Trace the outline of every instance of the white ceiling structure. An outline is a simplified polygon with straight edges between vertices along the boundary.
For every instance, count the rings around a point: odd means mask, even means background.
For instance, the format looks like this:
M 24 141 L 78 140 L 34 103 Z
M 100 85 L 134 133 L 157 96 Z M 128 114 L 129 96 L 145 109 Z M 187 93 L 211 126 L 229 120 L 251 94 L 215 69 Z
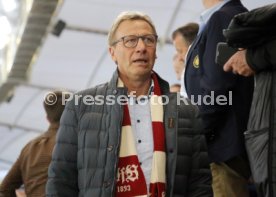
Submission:
M 36 61 L 31 66 L 29 82 L 20 84 L 15 87 L 13 96 L 9 102 L 0 102 L 0 180 L 16 159 L 23 146 L 29 141 L 47 129 L 48 125 L 42 104 L 45 94 L 53 89 L 64 89 L 74 91 L 80 90 L 109 80 L 116 67 L 109 56 L 107 48 L 107 36 L 102 34 L 93 33 L 95 30 L 107 32 L 116 16 L 122 11 L 131 10 L 136 10 L 145 12 L 152 18 L 156 26 L 159 37 L 163 41 L 170 38 L 172 31 L 178 27 L 189 22 L 197 22 L 199 14 L 204 10 L 200 0 L 142 0 L 138 1 L 126 0 L 65 0 L 59 8 L 57 13 L 54 17 L 54 21 L 61 20 L 65 21 L 68 27 L 64 29 L 59 37 L 54 35 L 49 32 L 46 36 L 37 55 Z M 176 83 L 175 74 L 172 67 L 172 58 L 175 50 L 171 44 L 166 43 L 164 44 L 159 44 L 157 54 L 155 69 L 162 77 L 172 83 Z M 251 9 L 272 3 L 276 0 L 243 0 L 244 5 L 249 9 Z M 69 26 L 74 27 L 83 31 L 70 30 Z

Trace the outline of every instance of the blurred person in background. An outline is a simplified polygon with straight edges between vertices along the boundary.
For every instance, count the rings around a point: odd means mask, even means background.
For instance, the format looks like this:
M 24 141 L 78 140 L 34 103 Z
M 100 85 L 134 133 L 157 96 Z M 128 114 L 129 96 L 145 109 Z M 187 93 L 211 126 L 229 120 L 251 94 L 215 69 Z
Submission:
M 46 112 L 46 118 L 50 124 L 48 130 L 44 133 L 36 138 L 30 141 L 22 150 L 18 158 L 2 182 L 0 186 L 0 197 L 16 197 L 16 195 L 24 195 L 24 191 L 28 197 L 45 197 L 45 187 L 48 175 L 48 167 L 50 163 L 52 157 L 52 153 L 55 143 L 56 134 L 59 127 L 59 122 L 65 106 L 62 100 L 68 97 L 66 93 L 59 91 L 55 91 L 47 94 L 43 103 L 44 108 Z M 20 188 L 24 184 L 24 188 L 23 192 L 21 189 L 16 191 L 16 189 Z
M 189 23 L 185 25 L 176 29 L 172 34 L 172 36 L 173 44 L 176 50 L 176 53 L 173 58 L 173 64 L 177 79 L 180 80 L 181 86 L 180 94 L 185 97 L 187 97 L 187 95 L 184 84 L 184 83 L 185 61 L 187 52 L 188 52 L 189 47 L 192 43 L 197 35 L 199 27 L 200 26 L 196 23 Z

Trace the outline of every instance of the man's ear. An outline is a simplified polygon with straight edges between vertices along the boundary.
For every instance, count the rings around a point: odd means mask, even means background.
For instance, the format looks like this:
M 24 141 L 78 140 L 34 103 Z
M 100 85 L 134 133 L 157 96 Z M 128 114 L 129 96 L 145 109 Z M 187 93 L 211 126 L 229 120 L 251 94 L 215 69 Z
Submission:
M 112 45 L 110 48 L 109 46 L 109 52 L 113 61 L 116 62 L 117 60 L 115 54 L 115 49 Z

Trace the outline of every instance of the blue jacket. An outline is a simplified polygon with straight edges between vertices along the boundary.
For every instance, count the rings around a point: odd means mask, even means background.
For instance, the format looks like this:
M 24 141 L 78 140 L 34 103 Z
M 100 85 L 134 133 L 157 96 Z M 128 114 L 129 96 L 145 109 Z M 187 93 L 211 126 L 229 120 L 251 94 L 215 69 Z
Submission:
M 243 133 L 246 129 L 252 97 L 253 89 L 253 77 L 249 77 L 247 78 L 224 72 L 222 67 L 215 63 L 216 46 L 218 42 L 222 42 L 225 41 L 222 30 L 227 28 L 233 16 L 239 13 L 247 11 L 246 9 L 239 0 L 232 0 L 223 6 L 211 16 L 204 29 L 197 37 L 190 49 L 187 56 L 187 64 L 185 74 L 185 83 L 188 97 L 198 102 L 199 95 L 206 98 L 206 95 L 212 95 L 212 91 L 215 99 L 219 95 L 224 95 L 228 102 L 226 105 L 218 105 L 215 101 L 213 105 L 204 104 L 200 104 L 199 107 L 204 124 L 204 126 L 207 131 L 207 137 L 209 156 L 212 161 L 225 161 L 238 155 L 245 154 L 244 138 Z

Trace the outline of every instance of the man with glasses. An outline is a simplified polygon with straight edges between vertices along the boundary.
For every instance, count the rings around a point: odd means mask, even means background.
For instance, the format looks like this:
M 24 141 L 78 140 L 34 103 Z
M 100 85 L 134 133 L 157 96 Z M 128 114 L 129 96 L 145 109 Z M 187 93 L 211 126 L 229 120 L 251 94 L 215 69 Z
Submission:
M 75 95 L 73 100 L 69 101 L 63 115 L 52 160 L 49 169 L 49 177 L 46 190 L 47 196 L 64 197 L 72 196 L 87 197 L 113 197 L 150 196 L 159 197 L 168 196 L 199 197 L 212 196 L 211 181 L 211 176 L 208 166 L 208 161 L 202 160 L 202 138 L 200 124 L 197 114 L 197 108 L 193 106 L 185 99 L 178 105 L 176 94 L 169 93 L 169 85 L 154 72 L 153 68 L 156 57 L 157 34 L 151 19 L 145 14 L 138 12 L 123 12 L 116 19 L 108 35 L 109 49 L 112 60 L 116 63 L 117 68 L 110 82 L 80 92 Z M 91 101 L 86 103 L 88 95 Z

